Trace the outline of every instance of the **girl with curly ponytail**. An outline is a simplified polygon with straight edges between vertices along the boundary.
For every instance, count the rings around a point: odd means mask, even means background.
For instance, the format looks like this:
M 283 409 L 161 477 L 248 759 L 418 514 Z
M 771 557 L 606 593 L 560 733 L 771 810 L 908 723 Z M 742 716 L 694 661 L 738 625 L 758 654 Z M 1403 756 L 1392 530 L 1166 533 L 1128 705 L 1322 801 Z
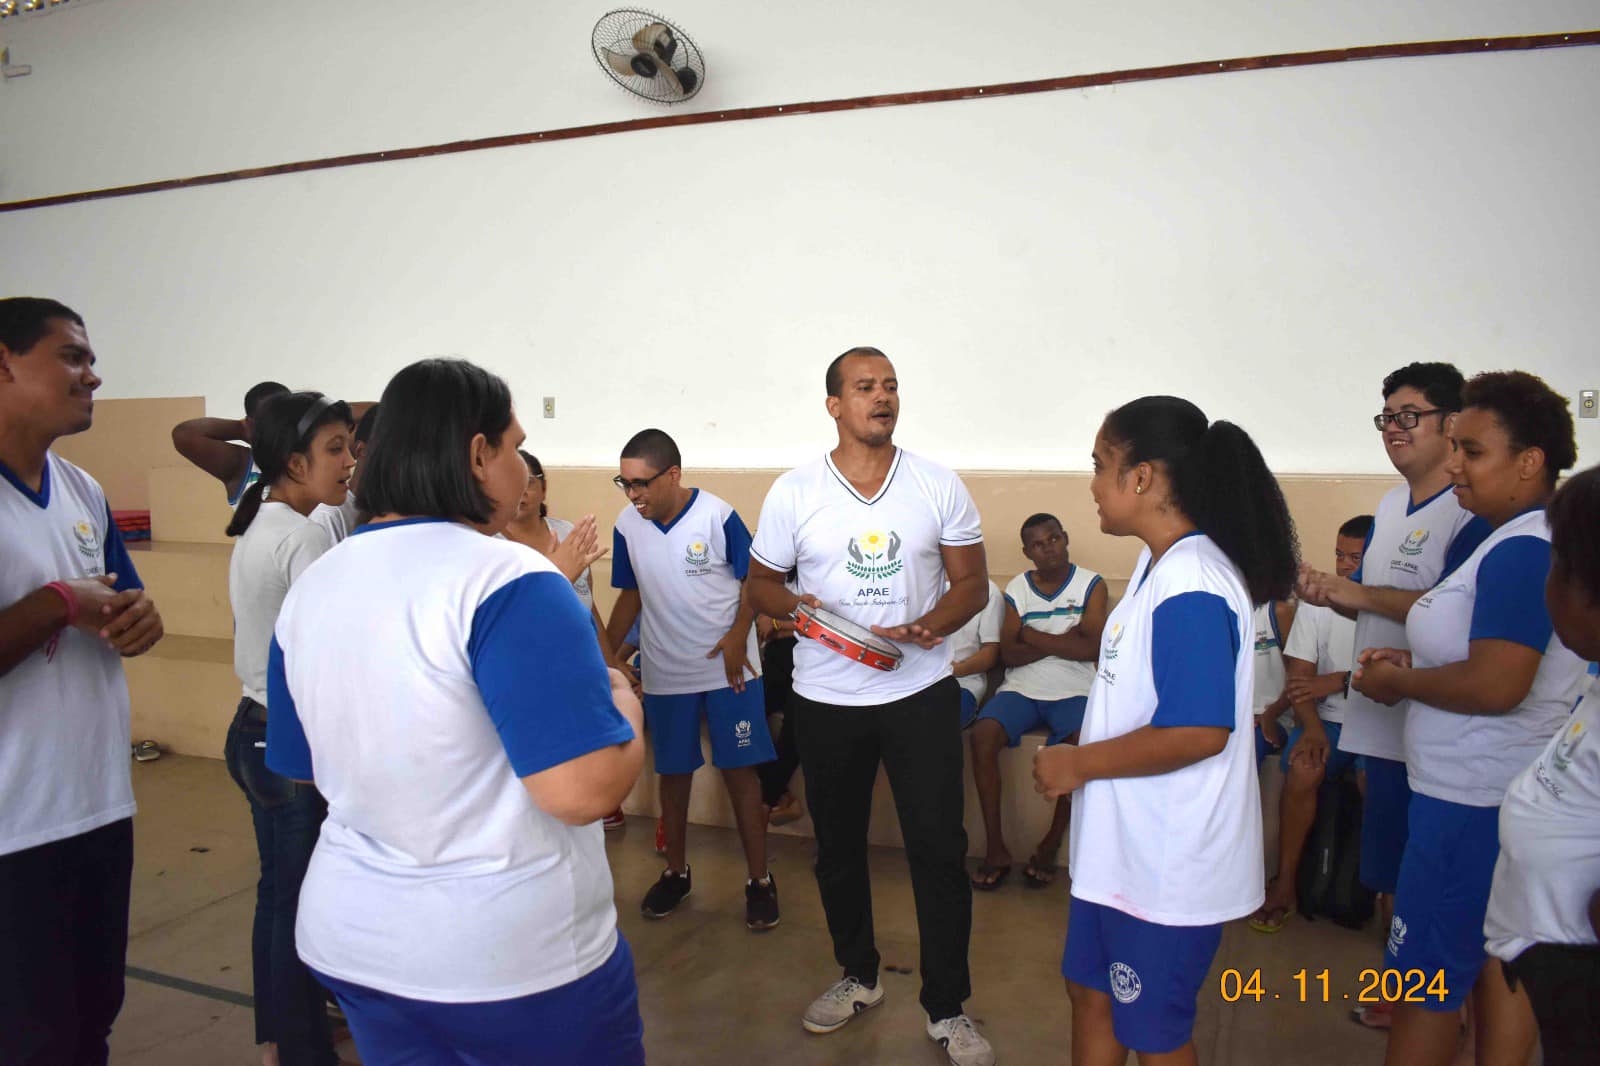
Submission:
M 1253 736 L 1254 604 L 1288 596 L 1297 571 L 1296 535 L 1280 489 L 1248 434 L 1228 422 L 1211 423 L 1196 405 L 1176 397 L 1152 396 L 1133 401 L 1108 414 L 1094 444 L 1092 492 L 1105 533 L 1139 538 L 1145 545 L 1124 596 L 1107 620 L 1078 746 L 1043 747 L 1035 757 L 1036 788 L 1052 798 L 1075 792 L 1070 839 L 1072 902 L 1062 969 L 1073 1006 L 1073 1046 L 1097 1061 L 1120 1060 L 1130 1048 L 1143 1055 L 1190 1055 L 1197 997 L 1220 943 L 1222 923 L 1251 914 L 1264 899 L 1262 827 Z

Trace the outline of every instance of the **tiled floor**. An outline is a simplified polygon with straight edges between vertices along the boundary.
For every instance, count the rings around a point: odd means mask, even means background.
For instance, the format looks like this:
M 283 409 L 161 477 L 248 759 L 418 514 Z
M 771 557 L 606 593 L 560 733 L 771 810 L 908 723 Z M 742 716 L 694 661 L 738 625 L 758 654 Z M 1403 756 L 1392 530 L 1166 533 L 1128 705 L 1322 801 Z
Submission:
M 803 1033 L 798 1019 L 807 1001 L 837 977 L 811 872 L 809 840 L 775 837 L 773 867 L 782 888 L 783 924 L 767 934 L 753 935 L 743 927 L 742 858 L 731 830 L 692 827 L 690 843 L 696 890 L 678 913 L 659 923 L 642 920 L 636 904 L 659 871 L 651 822 L 634 818 L 626 831 L 608 836 L 623 929 L 636 955 L 649 1060 L 659 1066 L 711 1063 L 814 1064 L 942 1064 L 945 1056 L 923 1036 L 916 977 L 884 972 L 888 998 L 883 1006 L 832 1036 Z M 256 861 L 247 808 L 220 761 L 171 756 L 133 768 L 139 802 L 127 1003 L 111 1040 L 115 1066 L 248 1066 L 257 1062 L 249 1007 L 249 932 Z M 1383 1037 L 1348 1022 L 1344 993 L 1355 994 L 1358 970 L 1379 962 L 1379 936 L 1296 919 L 1279 936 L 1256 935 L 1238 922 L 1229 927 L 1201 1005 L 1195 1034 L 1206 1064 L 1336 1066 L 1382 1062 Z M 1065 883 L 1029 892 L 1014 877 L 1000 892 L 976 896 L 971 957 L 975 994 L 967 1007 L 993 1041 L 1002 1063 L 1066 1063 L 1069 1055 L 1069 1008 L 1058 971 L 1069 894 Z M 909 882 L 901 852 L 877 848 L 872 856 L 879 943 L 886 964 L 917 968 L 916 932 Z M 1217 982 L 1228 967 L 1263 973 L 1264 1001 L 1223 1004 Z M 1298 1003 L 1290 975 L 1302 968 L 1331 970 L 1332 1003 Z

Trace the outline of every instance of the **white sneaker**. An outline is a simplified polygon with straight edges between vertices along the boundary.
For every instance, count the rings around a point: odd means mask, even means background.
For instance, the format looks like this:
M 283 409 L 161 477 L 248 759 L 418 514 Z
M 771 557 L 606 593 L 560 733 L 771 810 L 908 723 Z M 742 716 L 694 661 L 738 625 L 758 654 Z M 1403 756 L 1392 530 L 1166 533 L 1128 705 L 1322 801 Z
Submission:
M 869 988 L 852 977 L 847 977 L 833 985 L 810 1004 L 803 1017 L 802 1024 L 807 1031 L 820 1034 L 832 1032 L 842 1027 L 860 1013 L 880 1003 L 885 998 L 882 984 Z
M 978 1031 L 969 1017 L 964 1014 L 937 1022 L 928 1022 L 927 1033 L 930 1038 L 944 1047 L 953 1066 L 994 1066 L 996 1059 L 992 1046 Z

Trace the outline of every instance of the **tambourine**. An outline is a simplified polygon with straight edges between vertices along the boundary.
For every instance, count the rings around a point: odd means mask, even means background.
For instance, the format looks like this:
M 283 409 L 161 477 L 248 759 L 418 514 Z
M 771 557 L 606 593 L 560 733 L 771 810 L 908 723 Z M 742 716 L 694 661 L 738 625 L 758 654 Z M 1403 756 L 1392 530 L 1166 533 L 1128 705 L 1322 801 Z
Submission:
M 903 658 L 903 653 L 897 646 L 867 629 L 831 612 L 802 603 L 796 608 L 794 626 L 796 634 L 814 640 L 838 654 L 877 670 L 888 672 L 897 669 Z

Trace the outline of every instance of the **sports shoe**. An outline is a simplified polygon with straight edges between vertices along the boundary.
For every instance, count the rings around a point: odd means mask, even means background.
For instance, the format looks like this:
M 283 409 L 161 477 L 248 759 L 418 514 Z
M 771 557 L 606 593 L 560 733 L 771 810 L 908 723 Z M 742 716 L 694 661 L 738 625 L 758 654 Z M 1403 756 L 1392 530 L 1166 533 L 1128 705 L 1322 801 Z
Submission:
M 928 1021 L 927 1036 L 944 1048 L 953 1066 L 994 1066 L 996 1059 L 992 1046 L 979 1032 L 969 1017 L 963 1014 L 937 1022 Z
M 610 814 L 605 816 L 602 820 L 602 824 L 604 831 L 608 832 L 620 830 L 626 828 L 626 816 L 620 808 Z
M 881 1002 L 885 995 L 881 983 L 870 988 L 852 977 L 847 977 L 832 986 L 811 1003 L 803 1017 L 802 1024 L 807 1031 L 820 1034 L 832 1032 L 842 1027 L 857 1015 Z
M 670 915 L 690 893 L 692 885 L 691 872 L 687 866 L 681 874 L 666 869 L 657 881 L 647 893 L 641 905 L 641 911 L 645 917 L 659 919 Z
M 778 925 L 780 920 L 777 889 L 774 877 L 769 870 L 764 881 L 748 880 L 745 891 L 746 899 L 746 927 L 753 931 L 765 931 Z
M 654 850 L 659 855 L 664 855 L 666 852 L 666 839 L 665 834 L 664 819 L 658 817 L 655 833 Z

